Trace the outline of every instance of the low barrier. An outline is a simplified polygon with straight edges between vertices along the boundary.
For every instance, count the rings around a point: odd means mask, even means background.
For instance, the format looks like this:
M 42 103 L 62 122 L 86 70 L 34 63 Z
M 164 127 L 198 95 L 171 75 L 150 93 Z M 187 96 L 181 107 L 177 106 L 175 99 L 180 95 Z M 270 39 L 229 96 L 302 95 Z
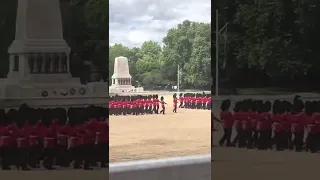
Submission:
M 155 160 L 148 160 L 128 162 L 109 164 L 109 179 L 112 180 L 158 180 L 162 179 L 167 180 L 207 180 L 211 179 L 211 154 L 205 154 L 207 155 L 193 156 L 189 156 L 172 158 Z

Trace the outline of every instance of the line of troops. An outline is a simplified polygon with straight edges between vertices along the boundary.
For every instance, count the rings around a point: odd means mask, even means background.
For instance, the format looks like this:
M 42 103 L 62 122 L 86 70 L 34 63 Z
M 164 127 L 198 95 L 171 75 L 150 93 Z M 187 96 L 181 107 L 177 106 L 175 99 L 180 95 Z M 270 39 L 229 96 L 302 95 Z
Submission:
M 159 98 L 158 93 L 153 95 L 140 95 L 124 96 L 116 95 L 110 97 L 109 106 L 109 111 L 110 115 L 133 115 L 154 114 L 158 114 L 161 106 L 161 113 L 165 113 L 165 104 L 168 104 L 164 101 L 164 97 Z M 200 109 L 211 110 L 211 94 L 200 93 L 194 94 L 196 93 L 180 93 L 178 98 L 176 92 L 173 96 L 174 113 L 176 112 L 176 108 Z M 180 102 L 178 107 L 178 101 Z
M 62 108 L 50 109 L 36 109 L 30 108 L 26 105 L 23 105 L 17 110 L 12 109 L 7 112 L 0 110 L 0 153 L 1 167 L 4 171 L 15 167 L 20 170 L 28 170 L 42 168 L 51 169 L 72 167 L 76 169 L 82 168 L 89 170 L 96 168 L 105 168 L 108 166 L 109 152 L 109 137 L 108 110 L 107 108 L 91 106 L 86 108 L 70 108 L 66 110 Z
M 222 102 L 221 107 L 220 119 L 224 129 L 224 134 L 219 142 L 220 146 L 225 145 L 230 147 L 235 146 L 242 148 L 256 148 L 260 150 L 275 149 L 279 151 L 288 150 L 294 150 L 298 152 L 304 151 L 308 151 L 313 153 L 318 151 L 320 147 L 320 101 L 302 101 L 300 97 L 296 96 L 292 102 L 276 100 L 273 104 L 269 101 L 255 100 L 250 99 L 236 102 L 232 111 L 230 99 Z M 234 139 L 231 139 L 233 133 L 235 133 Z
M 142 95 L 122 96 L 116 95 L 110 97 L 109 106 L 109 114 L 112 115 L 134 115 L 155 114 L 159 114 L 159 111 L 161 100 L 159 100 L 157 93 L 153 95 Z M 162 96 L 162 101 L 164 100 Z
M 211 102 L 211 94 L 205 94 L 204 91 L 201 95 L 201 93 L 191 93 L 179 94 L 179 99 L 180 103 L 179 108 L 196 109 L 200 109 L 211 110 L 212 105 Z

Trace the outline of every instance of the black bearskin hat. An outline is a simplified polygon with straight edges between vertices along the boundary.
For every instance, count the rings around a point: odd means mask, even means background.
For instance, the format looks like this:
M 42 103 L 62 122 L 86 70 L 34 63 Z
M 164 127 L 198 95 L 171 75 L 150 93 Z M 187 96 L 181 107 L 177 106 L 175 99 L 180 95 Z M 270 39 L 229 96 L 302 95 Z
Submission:
M 176 98 L 177 94 L 175 92 L 173 95 L 173 98 Z
M 160 99 L 161 99 L 162 102 L 164 99 L 164 97 L 162 95 Z

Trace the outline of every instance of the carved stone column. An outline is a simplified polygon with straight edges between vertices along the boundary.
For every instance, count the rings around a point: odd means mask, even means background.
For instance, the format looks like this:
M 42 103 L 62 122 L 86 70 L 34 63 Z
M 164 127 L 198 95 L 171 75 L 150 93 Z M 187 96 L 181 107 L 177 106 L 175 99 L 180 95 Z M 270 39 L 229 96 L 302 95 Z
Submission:
M 40 54 L 39 55 L 42 63 L 41 64 L 41 73 L 45 73 L 46 67 L 45 68 L 46 64 L 44 57 L 44 54 L 42 53 Z
M 39 65 L 37 54 L 32 54 L 32 58 L 34 62 L 33 73 L 38 73 L 38 65 L 39 67 L 38 63 Z
M 67 73 L 68 71 L 68 57 L 66 53 L 63 53 L 62 64 L 62 71 L 63 73 Z
M 40 73 L 42 72 L 42 63 L 43 65 L 42 57 L 40 53 L 39 52 L 36 56 L 37 60 L 36 59 L 37 63 L 37 71 L 35 72 Z
M 54 53 L 53 57 L 54 56 L 53 62 L 54 60 L 54 68 L 53 72 L 56 73 L 60 72 L 58 71 L 59 67 L 59 57 L 58 53 Z
M 62 62 L 64 53 L 59 53 L 59 59 L 58 63 L 59 61 L 59 66 L 58 71 L 59 73 L 63 73 L 63 71 Z
M 49 71 L 50 73 L 54 73 L 54 54 L 53 53 L 49 53 L 48 56 L 50 63 L 50 70 Z
M 51 65 L 50 58 L 50 54 L 48 53 L 43 53 L 42 55 L 44 60 L 45 68 L 45 72 L 46 74 L 50 73 Z
M 35 63 L 34 54 L 31 53 L 27 55 L 28 59 L 28 69 L 30 74 L 34 73 L 35 65 Z

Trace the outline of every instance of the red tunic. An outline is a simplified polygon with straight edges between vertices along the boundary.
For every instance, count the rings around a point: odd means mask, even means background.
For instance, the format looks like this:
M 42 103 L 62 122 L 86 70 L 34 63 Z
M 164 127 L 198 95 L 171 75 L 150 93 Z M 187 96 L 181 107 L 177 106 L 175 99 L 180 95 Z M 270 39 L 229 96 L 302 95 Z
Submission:
M 2 126 L 1 128 L 0 126 L 1 131 L 0 129 L 0 147 L 9 147 L 13 145 L 12 141 L 13 141 L 10 130 L 8 126 Z
M 234 123 L 234 119 L 232 113 L 229 111 L 222 111 L 220 114 L 220 118 L 223 124 L 224 129 L 225 128 L 229 128 L 228 129 L 232 128 Z
M 174 98 L 173 101 L 174 106 L 178 105 L 177 104 L 177 98 Z
M 79 146 L 80 144 L 81 146 L 81 140 L 78 135 L 79 129 L 80 128 L 74 127 L 70 127 L 70 131 L 68 141 L 68 148 L 74 148 Z
M 44 148 L 53 148 L 55 143 L 55 140 L 56 136 L 54 131 L 52 127 L 48 127 L 47 129 L 46 127 L 45 133 L 45 137 L 44 135 L 43 142 Z
M 17 147 L 21 149 L 24 149 L 29 148 L 29 141 L 28 137 L 29 137 L 28 133 L 23 130 L 19 130 L 19 132 L 17 132 L 16 143 L 17 143 Z
M 90 131 L 86 131 L 80 135 L 80 140 L 81 138 L 80 142 L 81 140 L 81 145 L 86 145 L 90 144 L 94 142 L 94 134 Z

